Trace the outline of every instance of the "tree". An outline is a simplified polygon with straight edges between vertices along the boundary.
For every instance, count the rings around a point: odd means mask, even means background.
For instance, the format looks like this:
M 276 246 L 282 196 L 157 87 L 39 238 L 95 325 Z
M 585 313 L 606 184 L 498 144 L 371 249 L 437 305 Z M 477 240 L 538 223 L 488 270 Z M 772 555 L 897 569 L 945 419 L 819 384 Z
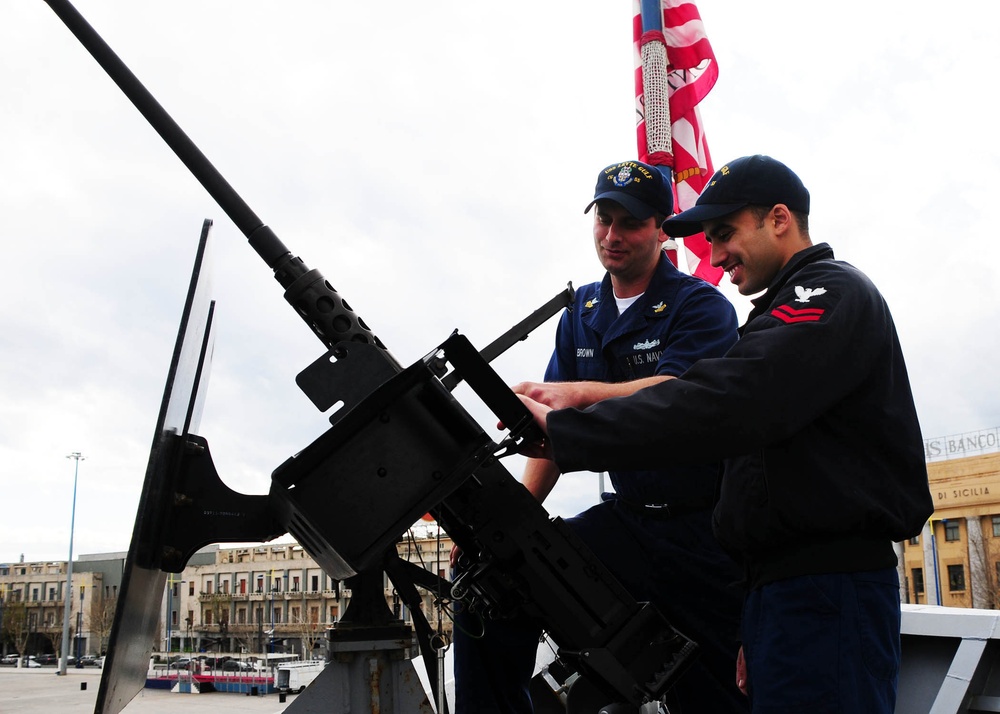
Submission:
M 30 634 L 28 611 L 24 602 L 19 601 L 5 603 L 3 613 L 3 629 L 4 637 L 12 642 L 17 652 L 23 656 L 28 654 L 26 651 Z M 22 660 L 19 659 L 19 667 Z
M 96 649 L 102 655 L 106 653 L 107 647 L 113 624 L 118 601 L 117 595 L 105 595 L 91 612 L 90 629 L 96 639 Z
M 51 624 L 47 622 L 44 627 L 46 634 L 50 640 L 53 648 L 53 652 L 61 655 L 62 632 L 63 614 L 63 610 L 61 606 L 54 609 L 54 616 Z M 72 638 L 72 634 L 69 636 Z
M 301 642 L 303 652 L 302 653 L 304 659 L 311 659 L 313 651 L 325 637 L 325 626 L 319 623 L 318 608 L 314 608 L 308 619 L 298 614 L 298 608 L 294 609 L 295 614 L 290 624 L 294 626 L 295 631 Z

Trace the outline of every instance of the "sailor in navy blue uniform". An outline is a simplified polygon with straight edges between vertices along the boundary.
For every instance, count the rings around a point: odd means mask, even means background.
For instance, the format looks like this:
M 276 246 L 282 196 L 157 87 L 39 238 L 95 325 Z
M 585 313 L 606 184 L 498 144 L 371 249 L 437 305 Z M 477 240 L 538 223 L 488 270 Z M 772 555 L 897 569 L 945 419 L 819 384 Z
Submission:
M 557 331 L 555 349 L 545 374 L 545 383 L 519 385 L 517 389 L 541 398 L 543 393 L 565 406 L 629 393 L 683 373 L 699 359 L 722 356 L 736 341 L 737 320 L 731 304 L 712 284 L 678 271 L 661 249 L 667 237 L 658 226 L 672 211 L 672 189 L 657 168 L 630 160 L 606 167 L 599 175 L 593 201 L 595 250 L 607 271 L 603 281 L 579 287 L 574 304 L 562 315 Z M 746 697 L 736 688 L 734 674 L 738 649 L 738 623 L 742 598 L 741 571 L 711 536 L 711 516 L 720 464 L 705 460 L 698 464 L 634 471 L 610 470 L 614 492 L 603 494 L 602 502 L 566 521 L 637 600 L 653 602 L 677 629 L 700 645 L 699 658 L 670 693 L 671 714 L 747 712 Z M 486 634 L 481 640 L 468 636 L 484 626 L 464 616 L 455 621 L 457 712 L 532 712 L 528 688 L 541 627 L 526 621 L 485 622 Z M 529 459 L 522 482 L 542 502 L 560 476 L 550 460 Z M 624 422 L 614 428 L 625 432 L 632 427 Z
M 702 360 L 680 376 L 620 399 L 553 411 L 531 399 L 525 401 L 548 436 L 531 453 L 551 457 L 562 471 L 649 467 L 686 462 L 710 453 L 724 461 L 713 525 L 719 543 L 743 564 L 746 582 L 738 681 L 748 694 L 754 714 L 841 714 L 894 712 L 900 657 L 900 607 L 895 542 L 917 535 L 933 511 L 918 421 L 899 341 L 887 303 L 869 279 L 852 265 L 836 260 L 828 244 L 813 245 L 808 232 L 809 192 L 791 169 L 769 157 L 758 155 L 737 159 L 718 170 L 693 208 L 665 221 L 663 230 L 677 237 L 703 231 L 712 244 L 712 264 L 725 269 L 742 295 L 759 294 L 738 342 L 723 358 Z

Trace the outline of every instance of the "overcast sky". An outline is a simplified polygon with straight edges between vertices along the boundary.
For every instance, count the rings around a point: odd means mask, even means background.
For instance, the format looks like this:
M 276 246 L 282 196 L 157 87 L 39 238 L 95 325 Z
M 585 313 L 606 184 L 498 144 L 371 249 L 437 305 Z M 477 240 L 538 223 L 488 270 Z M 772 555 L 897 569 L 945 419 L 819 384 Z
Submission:
M 600 167 L 635 155 L 630 1 L 586 0 L 567 6 L 533 2 L 324 2 L 77 0 L 78 8 L 255 211 L 308 266 L 320 269 L 403 365 L 413 363 L 458 329 L 481 348 L 566 286 L 600 279 L 585 207 Z M 65 455 L 81 451 L 74 553 L 127 550 L 179 316 L 202 220 L 212 218 L 218 341 L 201 429 L 223 479 L 238 492 L 266 494 L 272 470 L 322 433 L 328 424 L 295 385 L 293 377 L 325 350 L 283 300 L 281 288 L 232 223 L 42 0 L 17 0 L 0 8 L 0 171 L 5 275 L 0 284 L 0 561 L 66 559 L 75 463 Z M 812 192 L 811 233 L 873 278 L 888 300 L 904 347 L 925 438 L 1000 426 L 997 369 L 1000 317 L 1000 247 L 991 216 L 1000 184 L 995 111 L 1000 32 L 992 2 L 808 4 L 797 0 L 704 0 L 698 5 L 720 64 L 720 80 L 701 108 L 715 166 L 738 156 L 764 152 L 792 166 Z M 554 319 L 494 363 L 507 383 L 541 378 L 552 344 Z M 571 515 L 597 499 L 596 475 L 565 476 L 547 503 L 552 514 Z M 489 416 L 462 390 L 459 399 L 492 431 Z M 748 302 L 723 285 L 744 317 Z

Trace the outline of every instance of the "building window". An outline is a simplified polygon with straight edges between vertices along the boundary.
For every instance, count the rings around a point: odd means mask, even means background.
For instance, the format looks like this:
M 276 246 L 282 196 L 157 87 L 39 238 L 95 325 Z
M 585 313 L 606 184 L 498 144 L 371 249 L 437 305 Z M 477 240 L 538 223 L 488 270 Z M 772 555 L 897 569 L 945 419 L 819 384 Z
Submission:
M 950 519 L 945 521 L 944 520 L 945 532 L 945 540 L 948 542 L 960 541 L 960 534 L 959 521 L 955 519 Z
M 923 573 L 922 568 L 913 568 L 911 572 L 911 579 L 914 593 L 917 594 L 923 593 L 925 589 Z M 1000 566 L 999 562 L 997 566 Z
M 319 592 L 319 577 L 316 575 L 311 575 L 311 592 Z
M 213 614 L 211 610 L 204 610 L 203 621 L 205 625 L 211 625 L 213 618 Z
M 315 625 L 319 622 L 319 607 L 310 607 L 310 622 Z
M 953 592 L 965 590 L 965 584 L 964 565 L 948 565 L 949 590 Z
M 192 579 L 189 583 L 189 596 L 194 596 L 195 592 L 195 583 Z
M 51 601 L 55 601 L 56 599 L 56 590 L 54 587 L 50 587 L 49 590 L 49 595 L 48 599 Z
M 273 614 L 273 621 L 278 623 L 282 623 L 281 614 L 282 616 L 282 611 L 280 607 L 275 607 Z
M 1000 515 L 993 515 L 992 518 L 992 528 L 994 537 L 1000 537 Z
M 171 614 L 171 623 L 173 627 L 177 627 L 179 623 L 178 615 L 178 611 L 172 609 Z
M 213 584 L 211 580 L 207 580 L 205 583 L 205 593 L 211 595 L 213 591 Z
M 246 608 L 238 608 L 237 613 L 237 622 L 240 624 L 246 624 Z
M 292 592 L 298 592 L 300 585 L 300 580 L 299 576 L 293 576 L 292 581 Z

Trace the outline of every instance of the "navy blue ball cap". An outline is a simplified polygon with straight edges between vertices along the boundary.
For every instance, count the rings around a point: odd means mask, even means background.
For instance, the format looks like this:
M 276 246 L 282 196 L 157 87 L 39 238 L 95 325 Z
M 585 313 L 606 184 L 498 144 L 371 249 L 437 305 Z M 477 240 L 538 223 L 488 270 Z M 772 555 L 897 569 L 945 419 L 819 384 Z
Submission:
M 781 162 L 764 155 L 754 155 L 739 158 L 726 164 L 715 173 L 697 200 L 695 206 L 665 220 L 661 227 L 667 235 L 674 237 L 688 236 L 701 232 L 703 222 L 723 217 L 750 205 L 769 206 L 784 204 L 793 211 L 809 214 L 810 194 L 797 175 Z
M 640 220 L 645 220 L 658 213 L 669 216 L 673 213 L 673 193 L 668 173 L 662 173 L 657 167 L 637 161 L 626 161 L 609 165 L 600 172 L 596 184 L 594 197 L 584 210 L 586 214 L 598 200 L 610 200 L 622 205 L 631 215 Z

